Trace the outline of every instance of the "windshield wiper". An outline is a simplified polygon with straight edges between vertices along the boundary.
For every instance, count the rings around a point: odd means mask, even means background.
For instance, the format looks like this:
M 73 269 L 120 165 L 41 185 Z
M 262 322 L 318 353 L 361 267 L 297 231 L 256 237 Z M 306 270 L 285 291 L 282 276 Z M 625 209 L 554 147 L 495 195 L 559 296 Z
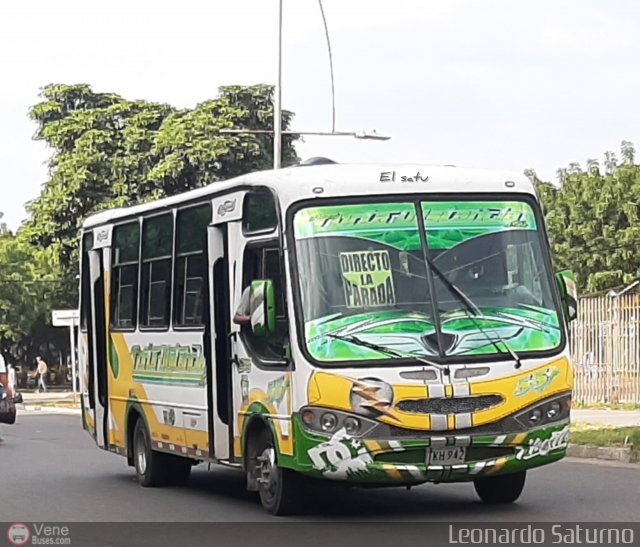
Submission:
M 482 312 L 474 302 L 458 287 L 446 278 L 442 273 L 428 257 L 425 257 L 429 266 L 438 276 L 442 281 L 446 288 L 452 293 L 458 296 L 467 309 L 467 316 L 475 322 L 478 328 L 485 336 L 499 353 L 505 353 L 498 345 L 493 337 L 489 336 L 481 325 L 479 319 L 475 316 L 481 316 Z M 515 362 L 515 368 L 518 369 L 522 366 L 521 360 L 517 353 L 513 350 L 507 342 L 499 333 L 494 330 L 493 332 L 496 338 L 501 342 Z
M 442 365 L 431 361 L 416 355 L 409 352 L 400 352 L 392 348 L 363 340 L 353 335 L 348 335 L 344 336 L 338 334 L 328 333 L 324 336 L 335 339 L 347 342 L 374 350 L 392 357 L 401 358 L 413 358 L 422 363 L 442 370 L 446 375 L 450 375 L 450 369 L 448 365 Z

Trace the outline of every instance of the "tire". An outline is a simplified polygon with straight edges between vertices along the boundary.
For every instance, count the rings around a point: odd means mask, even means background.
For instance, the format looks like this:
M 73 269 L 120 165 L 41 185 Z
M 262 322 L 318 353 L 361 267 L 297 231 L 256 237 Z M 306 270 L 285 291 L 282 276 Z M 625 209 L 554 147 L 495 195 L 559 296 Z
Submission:
M 278 466 L 273 438 L 267 429 L 261 431 L 255 441 L 252 452 L 257 455 L 252 460 L 253 468 L 248 469 L 248 473 L 252 473 L 258 479 L 258 492 L 263 508 L 272 515 L 281 516 L 292 514 L 300 509 L 303 501 L 302 488 L 304 477 L 292 470 Z
M 526 471 L 523 471 L 515 473 L 481 478 L 474 480 L 474 486 L 477 494 L 484 503 L 491 504 L 506 504 L 515 502 L 521 494 L 525 485 Z
M 169 473 L 169 463 L 166 455 L 152 450 L 150 436 L 143 419 L 138 419 L 134 428 L 133 441 L 133 445 L 134 465 L 140 486 L 149 487 L 161 486 L 166 484 Z

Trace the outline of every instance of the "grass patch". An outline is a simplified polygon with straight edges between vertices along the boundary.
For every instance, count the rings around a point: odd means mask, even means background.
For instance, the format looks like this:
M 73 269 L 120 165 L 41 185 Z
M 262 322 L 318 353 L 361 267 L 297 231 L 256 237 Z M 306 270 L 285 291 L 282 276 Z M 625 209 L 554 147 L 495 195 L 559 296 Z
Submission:
M 640 427 L 627 427 L 603 426 L 600 424 L 579 423 L 572 426 L 570 437 L 570 442 L 574 444 L 584 445 L 601 446 L 605 447 L 610 446 L 630 446 L 632 453 L 632 459 L 636 461 L 640 458 Z

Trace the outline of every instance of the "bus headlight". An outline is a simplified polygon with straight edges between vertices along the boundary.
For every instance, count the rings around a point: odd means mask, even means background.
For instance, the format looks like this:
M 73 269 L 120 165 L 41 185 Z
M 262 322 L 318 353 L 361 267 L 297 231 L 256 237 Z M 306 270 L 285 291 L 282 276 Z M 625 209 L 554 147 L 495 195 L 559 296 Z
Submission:
M 350 417 L 346 417 L 343 423 L 345 430 L 348 435 L 352 435 L 357 434 L 360 428 L 360 423 L 358 419 L 354 417 L 348 416 Z
M 559 402 L 552 402 L 547 408 L 547 418 L 552 420 L 553 419 L 559 414 L 561 410 L 561 406 Z
M 571 398 L 571 394 L 563 394 L 537 403 L 515 415 L 516 421 L 525 428 L 543 425 L 564 420 L 569 418 Z
M 530 412 L 529 416 L 529 420 L 531 423 L 536 425 L 540 423 L 542 418 L 542 411 L 538 408 Z
M 335 415 L 331 412 L 327 412 L 322 415 L 320 421 L 321 423 L 321 427 L 323 431 L 331 433 L 335 431 L 338 421 Z
M 373 429 L 378 423 L 362 416 L 358 416 L 348 413 L 332 409 L 313 407 L 306 407 L 300 410 L 300 415 L 303 426 L 310 431 L 327 434 L 333 434 L 339 431 L 343 430 L 346 435 L 354 437 L 361 437 Z

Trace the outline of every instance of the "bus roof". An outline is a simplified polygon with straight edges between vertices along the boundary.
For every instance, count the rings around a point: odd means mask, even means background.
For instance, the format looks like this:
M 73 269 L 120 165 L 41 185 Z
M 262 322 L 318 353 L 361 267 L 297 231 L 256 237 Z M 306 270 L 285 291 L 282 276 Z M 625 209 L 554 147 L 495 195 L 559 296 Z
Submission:
M 509 171 L 463 168 L 452 166 L 436 166 L 424 164 L 328 164 L 312 166 L 297 166 L 276 170 L 255 172 L 158 200 L 125 208 L 110 209 L 89 216 L 83 224 L 85 229 L 117 221 L 122 218 L 136 216 L 159 209 L 177 206 L 186 202 L 195 202 L 210 196 L 228 193 L 243 187 L 259 186 L 274 189 L 284 209 L 292 203 L 303 199 L 347 196 L 367 196 L 397 194 L 460 193 L 525 193 L 535 195 L 533 184 L 524 174 Z

